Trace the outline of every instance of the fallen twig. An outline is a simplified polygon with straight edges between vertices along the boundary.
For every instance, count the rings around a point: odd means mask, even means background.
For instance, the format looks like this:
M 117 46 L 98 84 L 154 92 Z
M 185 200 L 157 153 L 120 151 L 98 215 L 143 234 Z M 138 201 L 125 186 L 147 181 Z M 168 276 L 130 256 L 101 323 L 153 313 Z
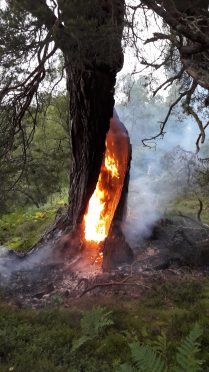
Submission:
M 84 290 L 78 297 L 80 298 L 87 293 L 95 289 L 96 288 L 101 287 L 105 287 L 117 285 L 130 285 L 135 286 L 133 285 L 140 286 L 147 289 L 151 289 L 151 287 L 144 285 L 141 283 L 133 282 L 135 283 L 126 283 L 126 281 L 131 277 L 129 276 L 127 277 L 121 281 L 117 282 L 117 281 L 102 283 L 98 283 Z

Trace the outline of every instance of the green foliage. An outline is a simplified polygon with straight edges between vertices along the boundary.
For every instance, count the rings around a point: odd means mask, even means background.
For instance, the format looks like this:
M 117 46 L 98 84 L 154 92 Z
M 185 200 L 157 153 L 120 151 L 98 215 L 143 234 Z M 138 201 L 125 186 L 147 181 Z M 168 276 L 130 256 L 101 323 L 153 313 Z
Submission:
M 202 330 L 198 324 L 195 324 L 193 328 L 190 332 L 189 334 L 178 349 L 177 355 L 176 356 L 176 360 L 177 368 L 173 368 L 175 372 L 195 372 L 202 371 L 201 364 L 202 366 L 203 361 L 197 359 L 197 354 L 199 353 L 200 349 L 200 344 L 198 340 L 203 333 Z
M 148 346 L 140 345 L 140 344 L 136 342 L 131 344 L 130 345 L 131 352 L 133 364 L 133 371 L 142 372 L 164 372 L 166 369 L 165 363 L 161 357 L 154 351 Z M 131 371 L 132 366 L 126 364 L 121 367 L 121 371 L 125 371 L 127 367 Z
M 165 333 L 166 332 L 162 332 L 161 334 L 157 336 L 157 338 L 152 344 L 152 346 L 153 350 L 154 350 L 161 355 L 164 359 L 165 361 L 167 358 L 167 354 L 168 342 L 167 337 Z
M 18 208 L 12 213 L 6 214 L 0 217 L 0 245 L 4 245 L 10 248 L 18 250 L 25 251 L 32 247 L 40 238 L 41 236 L 46 230 L 53 222 L 55 218 L 56 214 L 58 208 L 63 207 L 67 200 L 67 189 L 64 189 L 61 194 L 55 194 L 50 196 L 47 203 L 40 208 L 27 207 L 23 209 Z
M 121 365 L 121 371 L 154 372 L 164 372 L 172 370 L 174 372 L 198 372 L 202 371 L 201 365 L 203 364 L 203 361 L 198 359 L 197 355 L 200 351 L 200 344 L 198 341 L 203 332 L 199 325 L 196 323 L 192 329 L 189 334 L 177 349 L 176 360 L 176 365 L 172 367 L 169 367 L 166 362 L 159 353 L 149 346 L 141 345 L 137 342 L 132 343 L 129 345 L 130 347 L 132 359 L 132 365 L 126 364 Z M 158 340 L 158 349 L 161 353 L 165 353 L 166 338 L 164 334 L 163 337 Z
M 107 312 L 105 308 L 98 306 L 99 307 L 94 307 L 92 310 L 83 312 L 83 316 L 81 322 L 81 328 L 83 333 L 88 336 L 93 337 L 98 336 L 105 329 L 109 326 L 113 324 L 113 322 L 110 317 L 111 317 L 112 312 L 111 311 Z
M 4 305 L 0 302 L 0 371 L 5 372 L 13 367 L 15 372 L 38 372 L 43 371 L 62 372 L 67 371 L 84 372 L 114 372 L 120 370 L 127 372 L 138 372 L 139 357 L 143 362 L 144 371 L 148 372 L 151 364 L 159 359 L 164 361 L 167 371 L 193 372 L 202 370 L 207 371 L 209 364 L 208 350 L 209 346 L 209 321 L 208 317 L 209 295 L 209 282 L 206 278 L 199 288 L 199 296 L 195 296 L 195 302 L 184 302 L 181 307 L 179 302 L 175 300 L 176 294 L 175 287 L 178 287 L 178 291 L 184 293 L 186 289 L 195 295 L 195 286 L 189 282 L 183 280 L 179 286 L 177 282 L 170 284 L 169 289 L 170 296 L 162 302 L 160 307 L 155 307 L 156 297 L 161 296 L 161 292 L 165 293 L 162 283 L 157 292 L 153 291 L 150 296 L 146 293 L 138 299 L 123 299 L 113 296 L 107 298 L 89 297 L 83 298 L 81 302 L 77 300 L 63 298 L 63 304 L 71 308 L 66 309 L 59 306 L 59 310 L 53 298 L 50 306 L 41 310 L 19 309 Z M 178 362 L 176 355 L 181 355 L 180 360 L 185 357 L 185 349 L 188 356 L 184 362 L 184 370 Z M 87 310 L 95 302 L 101 306 Z M 203 331 L 201 346 L 198 341 L 201 335 L 200 326 Z M 80 341 L 80 345 L 72 352 L 75 343 Z M 195 322 L 201 325 L 195 327 L 190 331 Z M 197 363 L 197 369 L 188 369 Z M 201 366 L 200 359 L 205 361 Z M 161 333 L 156 335 L 156 329 Z M 141 351 L 138 356 L 138 347 Z M 133 345 L 132 349 L 127 345 Z M 155 371 L 155 364 L 152 370 Z
M 0 193 L 0 214 L 11 212 L 18 208 L 32 205 L 38 207 L 47 202 L 48 197 L 56 192 L 61 192 L 62 188 L 68 186 L 68 178 L 70 166 L 70 156 L 69 135 L 67 125 L 67 112 L 68 112 L 66 96 L 62 95 L 55 97 L 50 100 L 47 94 L 42 94 L 42 105 L 39 113 L 37 116 L 36 130 L 32 137 L 32 140 L 26 152 L 22 150 L 21 139 L 17 137 L 10 151 L 10 155 L 6 157 L 2 157 L 0 161 L 1 195 Z M 23 122 L 25 133 L 30 136 L 30 132 L 34 130 L 34 123 L 28 115 Z
M 96 337 L 100 336 L 104 331 L 108 327 L 114 324 L 111 318 L 112 311 L 107 312 L 105 308 L 98 306 L 89 311 L 85 311 L 81 320 L 81 323 L 82 337 L 74 341 L 72 350 L 73 352 L 80 348 L 81 346 L 87 342 L 92 340 Z
M 186 215 L 196 219 L 197 215 L 197 212 L 199 208 L 199 203 L 197 197 L 197 196 L 192 193 L 188 193 L 185 195 L 180 196 L 168 204 L 166 212 L 168 216 L 172 216 L 178 214 L 180 212 Z M 209 224 L 209 215 L 208 200 L 208 196 L 207 196 L 200 194 L 204 206 L 203 210 L 201 214 L 201 219 L 203 223 Z

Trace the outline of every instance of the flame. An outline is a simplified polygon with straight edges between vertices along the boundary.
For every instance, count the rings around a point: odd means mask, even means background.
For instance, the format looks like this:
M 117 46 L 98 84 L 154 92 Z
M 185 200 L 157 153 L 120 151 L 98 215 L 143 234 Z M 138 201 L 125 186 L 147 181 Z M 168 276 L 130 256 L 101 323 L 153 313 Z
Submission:
M 107 134 L 106 141 L 106 149 L 103 160 L 98 180 L 95 191 L 90 199 L 86 214 L 84 216 L 84 232 L 85 240 L 91 242 L 98 244 L 103 241 L 104 241 L 107 236 L 118 204 L 121 196 L 124 181 L 128 162 L 128 153 L 129 145 L 127 133 L 116 115 L 110 120 L 110 128 Z
M 114 159 L 107 155 L 105 158 L 105 168 L 110 172 L 112 177 L 116 177 L 119 178 L 119 174 L 118 169 L 116 163 Z
M 102 167 L 96 187 L 96 188 L 89 202 L 88 208 L 87 212 L 84 217 L 85 225 L 85 239 L 88 241 L 93 241 L 97 243 L 101 242 L 107 237 L 111 221 L 109 216 L 107 212 L 107 208 L 109 200 L 108 190 L 105 190 L 104 186 L 105 180 L 109 180 L 114 178 L 118 178 L 119 176 L 117 165 L 113 157 L 109 155 L 105 155 L 104 164 Z

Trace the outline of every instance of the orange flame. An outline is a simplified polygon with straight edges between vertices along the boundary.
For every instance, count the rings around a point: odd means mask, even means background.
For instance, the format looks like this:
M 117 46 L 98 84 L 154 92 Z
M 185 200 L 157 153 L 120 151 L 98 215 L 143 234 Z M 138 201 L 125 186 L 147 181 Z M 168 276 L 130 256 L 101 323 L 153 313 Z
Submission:
M 109 201 L 108 190 L 105 190 L 104 185 L 105 179 L 115 178 L 119 177 L 117 165 L 114 159 L 109 155 L 105 156 L 104 164 L 102 167 L 96 187 L 96 188 L 89 202 L 87 214 L 84 216 L 85 226 L 85 239 L 88 241 L 93 241 L 97 243 L 101 242 L 107 237 L 109 229 L 111 222 L 110 216 L 106 213 L 107 209 L 107 205 Z
M 107 134 L 106 141 L 106 149 L 98 180 L 95 191 L 90 199 L 87 211 L 84 217 L 84 233 L 86 241 L 98 243 L 104 241 L 108 234 L 121 194 L 125 177 L 128 161 L 128 136 L 119 120 L 117 116 L 114 116 L 110 122 L 110 128 Z

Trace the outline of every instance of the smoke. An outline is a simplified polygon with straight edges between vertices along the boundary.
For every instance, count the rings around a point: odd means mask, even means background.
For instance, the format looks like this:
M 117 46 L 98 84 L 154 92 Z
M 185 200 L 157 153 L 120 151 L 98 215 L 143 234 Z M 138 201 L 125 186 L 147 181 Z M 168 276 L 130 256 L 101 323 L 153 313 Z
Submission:
M 17 272 L 22 271 L 31 271 L 35 267 L 39 267 L 46 264 L 49 265 L 54 262 L 53 250 L 56 245 L 44 243 L 44 246 L 40 247 L 37 251 L 32 251 L 26 256 L 19 256 L 12 250 L 8 250 L 8 248 L 0 245 L 0 284 L 4 284 L 11 279 L 11 276 Z
M 145 138 L 149 138 L 157 134 L 160 129 L 160 124 L 164 119 L 169 108 L 169 104 L 174 100 L 174 93 L 171 89 L 169 97 L 165 98 L 159 96 L 152 99 L 144 86 L 145 80 L 146 79 L 142 78 L 136 82 L 126 78 L 121 90 L 120 83 L 116 95 L 118 102 L 116 105 L 116 109 L 121 120 L 126 127 L 129 133 L 132 145 L 132 158 L 128 198 L 127 213 L 124 223 L 123 229 L 127 239 L 132 246 L 150 235 L 154 223 L 163 216 L 167 207 L 169 202 L 175 199 L 179 194 L 182 188 L 177 188 L 177 180 L 179 176 L 180 169 L 182 168 L 181 159 L 177 157 L 174 169 L 169 169 L 167 159 L 170 153 L 176 149 L 181 148 L 187 151 L 196 152 L 195 142 L 199 133 L 196 125 L 189 117 L 181 117 L 180 112 L 183 112 L 179 106 L 174 114 L 171 116 L 167 125 L 164 137 L 147 143 L 151 148 L 143 146 L 142 141 Z M 184 181 L 182 178 L 181 182 L 183 186 Z M 125 98 L 124 94 L 125 90 L 127 94 Z M 128 89 L 132 86 L 131 90 Z

